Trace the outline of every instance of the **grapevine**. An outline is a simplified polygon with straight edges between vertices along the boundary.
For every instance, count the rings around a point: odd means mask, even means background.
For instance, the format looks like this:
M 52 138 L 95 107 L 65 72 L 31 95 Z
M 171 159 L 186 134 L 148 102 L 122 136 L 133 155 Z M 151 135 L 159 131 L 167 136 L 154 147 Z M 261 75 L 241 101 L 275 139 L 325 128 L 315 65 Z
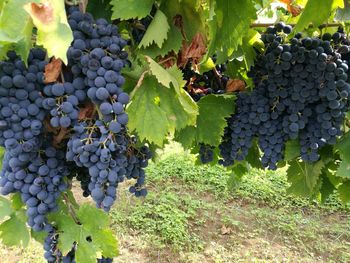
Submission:
M 342 202 L 349 202 L 349 134 L 350 81 L 349 77 L 350 45 L 347 22 L 342 15 L 350 7 L 339 0 L 315 1 L 277 1 L 282 12 L 273 11 L 272 1 L 160 1 L 156 0 L 64 1 L 42 1 L 10 0 L 0 4 L 0 145 L 4 150 L 0 180 L 0 194 L 6 196 L 0 203 L 10 207 L 3 221 L 17 219 L 25 233 L 43 244 L 45 261 L 50 262 L 111 262 L 118 254 L 118 242 L 109 227 L 109 213 L 117 200 L 119 187 L 124 181 L 131 196 L 147 197 L 146 169 L 151 158 L 170 140 L 179 141 L 182 146 L 198 156 L 198 164 L 221 164 L 233 173 L 233 180 L 241 177 L 252 167 L 275 170 L 287 166 L 287 175 L 293 189 L 311 198 L 320 197 L 323 201 L 328 194 L 337 191 Z M 84 198 L 91 198 L 93 204 L 77 204 L 72 189 L 79 187 Z M 274 12 L 274 17 L 269 17 L 267 10 Z

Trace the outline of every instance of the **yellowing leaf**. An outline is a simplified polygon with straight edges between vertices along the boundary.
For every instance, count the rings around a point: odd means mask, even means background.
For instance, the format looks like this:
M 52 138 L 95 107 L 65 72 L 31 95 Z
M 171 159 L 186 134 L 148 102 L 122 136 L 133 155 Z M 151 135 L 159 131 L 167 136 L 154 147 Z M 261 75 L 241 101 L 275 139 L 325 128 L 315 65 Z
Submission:
M 40 4 L 34 3 L 29 3 L 24 6 L 25 10 L 29 13 L 32 19 L 34 24 L 38 28 L 37 39 L 37 44 L 42 46 L 46 48 L 49 56 L 54 56 L 61 59 L 67 65 L 67 58 L 66 53 L 70 45 L 73 40 L 72 32 L 68 24 L 67 20 L 64 6 L 64 2 L 59 0 L 53 0 L 51 1 L 44 1 Z

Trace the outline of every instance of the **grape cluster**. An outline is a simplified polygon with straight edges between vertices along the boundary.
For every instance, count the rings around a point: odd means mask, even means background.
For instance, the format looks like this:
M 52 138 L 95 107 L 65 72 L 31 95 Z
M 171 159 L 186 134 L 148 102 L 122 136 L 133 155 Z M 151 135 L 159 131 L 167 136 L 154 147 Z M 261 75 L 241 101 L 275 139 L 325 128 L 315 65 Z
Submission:
M 302 38 L 301 34 L 297 34 L 287 42 L 287 35 L 292 31 L 290 26 L 279 23 L 275 26 L 268 28 L 262 39 L 265 44 L 265 52 L 258 55 L 257 60 L 250 73 L 256 88 L 250 93 L 239 94 L 236 103 L 236 113 L 228 119 L 228 123 L 220 148 L 222 158 L 221 163 L 225 165 L 232 165 L 235 160 L 243 160 L 247 155 L 254 137 L 258 137 L 258 144 L 263 153 L 261 160 L 263 165 L 271 169 L 276 169 L 278 161 L 282 160 L 286 141 L 290 139 L 298 139 L 300 143 L 300 155 L 303 161 L 316 162 L 320 158 L 319 149 L 326 145 L 334 145 L 338 136 L 342 134 L 341 130 L 345 115 L 349 108 L 349 101 L 350 85 L 348 81 L 348 60 L 344 59 L 349 55 L 350 48 L 345 43 L 344 37 L 338 32 L 332 35 L 327 34 L 321 38 Z
M 148 192 L 142 188 L 145 180 L 145 168 L 151 155 L 147 146 L 136 146 L 135 141 L 128 133 L 126 126 L 128 119 L 125 109 L 130 97 L 120 88 L 125 82 L 119 71 L 128 63 L 127 54 L 123 49 L 127 42 L 120 37 L 117 26 L 108 23 L 103 19 L 94 20 L 90 13 L 83 14 L 75 7 L 71 7 L 68 12 L 69 23 L 73 30 L 74 40 L 68 52 L 69 64 L 56 83 L 45 83 L 46 52 L 38 48 L 32 48 L 26 64 L 13 52 L 7 52 L 8 60 L 0 62 L 0 146 L 6 147 L 0 178 L 0 193 L 4 195 L 18 192 L 27 208 L 28 225 L 35 231 L 46 231 L 48 235 L 44 243 L 45 257 L 48 262 L 74 262 L 74 248 L 69 255 L 63 256 L 57 247 L 59 233 L 48 221 L 46 215 L 58 208 L 57 200 L 68 187 L 67 182 L 75 177 L 80 181 L 84 196 L 91 195 L 96 202 L 97 206 L 108 211 L 116 198 L 116 187 L 126 178 L 133 178 L 136 182 L 131 191 L 137 196 L 144 196 Z M 111 259 L 103 258 L 99 262 L 111 262 Z
M 43 106 L 45 109 L 50 111 L 50 115 L 51 117 L 50 122 L 51 126 L 56 128 L 61 127 L 68 128 L 78 120 L 79 114 L 79 103 L 84 101 L 86 97 L 85 92 L 82 91 L 85 87 L 83 79 L 79 78 L 75 78 L 73 82 L 57 83 L 50 85 L 46 85 L 43 91 L 46 98 L 43 101 Z
M 204 164 L 212 162 L 214 158 L 214 153 L 213 151 L 215 147 L 205 144 L 201 143 L 199 149 L 199 156 L 202 163 Z
M 92 196 L 97 206 L 109 211 L 116 198 L 116 191 L 118 184 L 123 181 L 125 177 L 129 179 L 136 178 L 136 184 L 129 190 L 137 196 L 144 196 L 148 192 L 142 188 L 145 179 L 144 169 L 149 158 L 148 148 L 144 146 L 138 149 L 131 144 L 131 139 L 128 135 L 126 125 L 128 121 L 128 116 L 125 112 L 125 107 L 129 100 L 129 96 L 121 88 L 125 81 L 120 72 L 128 63 L 127 54 L 123 49 L 128 43 L 119 35 L 117 25 L 108 24 L 104 19 L 94 20 L 90 14 L 84 14 L 74 7 L 69 9 L 68 20 L 74 35 L 74 40 L 68 52 L 69 65 L 73 74 L 73 85 L 77 78 L 84 88 L 80 90 L 85 91 L 87 99 L 96 105 L 96 111 L 91 114 L 90 119 L 74 120 L 71 124 L 74 132 L 68 143 L 68 148 L 66 156 L 68 161 L 74 161 L 77 166 L 87 168 L 90 176 L 84 179 L 84 193 Z M 137 152 L 144 152 L 141 157 L 133 154 Z
M 0 120 L 3 125 L 0 134 L 0 145 L 4 147 L 6 151 L 4 156 L 0 182 L 0 193 L 6 195 L 10 193 L 19 192 L 23 201 L 27 207 L 28 225 L 35 231 L 44 230 L 47 224 L 46 214 L 57 209 L 57 200 L 61 192 L 65 191 L 67 187 L 63 179 L 69 172 L 65 163 L 65 155 L 63 151 L 57 150 L 52 146 L 52 138 L 43 133 L 43 124 L 46 113 L 42 104 L 44 99 L 42 95 L 43 85 L 43 72 L 46 64 L 45 57 L 45 52 L 39 49 L 32 49 L 28 59 L 28 68 L 24 63 L 13 51 L 8 53 L 9 59 L 1 63 L 0 76 L 0 89 L 3 96 L 0 100 Z
M 204 96 L 208 94 L 221 94 L 225 93 L 225 91 L 229 78 L 229 77 L 224 75 L 224 73 L 227 69 L 226 63 L 216 65 L 215 69 L 210 70 L 201 74 L 195 72 L 192 68 L 192 63 L 188 62 L 182 70 L 184 76 L 184 80 L 186 80 L 186 85 L 185 83 L 184 89 L 189 92 L 190 96 L 196 101 L 198 101 Z M 215 64 L 216 60 L 216 56 L 213 56 L 212 60 Z

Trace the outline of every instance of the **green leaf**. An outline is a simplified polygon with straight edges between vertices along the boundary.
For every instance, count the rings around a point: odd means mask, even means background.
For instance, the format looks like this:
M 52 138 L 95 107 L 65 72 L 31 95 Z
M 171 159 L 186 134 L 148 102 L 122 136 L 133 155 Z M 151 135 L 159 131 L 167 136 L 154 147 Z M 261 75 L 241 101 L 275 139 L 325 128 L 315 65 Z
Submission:
M 340 185 L 338 188 L 339 197 L 342 203 L 345 204 L 350 202 L 350 182 L 348 181 Z
M 138 134 L 141 140 L 145 139 L 152 143 L 157 145 L 162 146 L 169 129 L 169 122 L 165 111 L 161 108 L 159 104 L 158 83 L 155 77 L 146 76 L 143 81 L 142 85 L 136 90 L 132 101 L 129 104 L 127 108 L 127 112 L 130 118 L 128 125 L 131 132 L 135 130 Z
M 167 38 L 164 42 L 161 48 L 160 48 L 155 44 L 153 44 L 146 48 L 146 49 L 143 48 L 139 51 L 143 54 L 154 58 L 160 56 L 164 56 L 168 54 L 168 53 L 172 51 L 176 53 L 181 49 L 182 45 L 182 36 L 180 31 L 175 25 L 171 24 L 169 32 Z
M 246 36 L 248 31 L 249 31 L 251 22 L 256 18 L 256 10 L 253 1 L 238 0 L 234 1 L 228 0 L 217 0 L 216 5 L 214 10 L 215 14 L 209 22 L 208 24 L 209 28 L 209 37 L 210 41 L 209 48 L 209 55 L 214 54 L 218 50 L 222 49 L 229 57 L 242 43 L 243 37 Z
M 157 12 L 148 28 L 139 45 L 139 47 L 143 47 L 145 48 L 149 46 L 153 43 L 154 43 L 160 48 L 161 48 L 164 42 L 167 37 L 168 32 L 170 28 L 166 15 L 160 10 L 157 10 Z
M 170 21 L 177 17 L 181 16 L 182 25 L 184 34 L 186 40 L 191 41 L 194 36 L 199 32 L 206 33 L 205 28 L 206 26 L 205 21 L 207 16 L 205 14 L 203 10 L 201 1 L 195 0 L 175 0 L 171 1 L 162 1 L 160 8 L 166 15 Z
M 194 109 L 192 113 L 192 107 L 188 111 L 184 107 L 179 98 L 179 95 L 175 93 L 174 88 L 168 89 L 162 88 L 158 88 L 158 92 L 160 99 L 160 106 L 166 113 L 170 127 L 169 126 L 169 131 L 173 132 L 176 130 L 180 130 L 190 125 L 194 125 L 196 121 L 197 111 L 195 111 L 196 107 Z M 186 96 L 184 91 L 181 95 Z
M 61 59 L 67 65 L 67 58 L 66 53 L 73 40 L 73 35 L 67 20 L 65 9 L 64 2 L 60 0 L 53 0 L 48 2 L 41 8 L 36 8 L 34 3 L 30 3 L 25 5 L 25 9 L 30 15 L 37 30 L 37 44 L 42 46 L 47 49 L 48 57 L 54 56 Z
M 172 69 L 178 71 L 181 76 L 181 83 L 179 83 L 177 78 L 173 76 L 172 71 L 167 70 L 157 63 L 151 58 L 147 56 L 145 56 L 150 68 L 151 72 L 157 79 L 159 83 L 168 88 L 171 88 L 170 84 L 172 83 L 176 89 L 179 89 L 181 84 L 183 83 L 182 74 L 180 70 L 175 67 L 172 67 L 175 69 Z
M 289 161 L 293 159 L 294 159 L 300 155 L 300 144 L 298 140 L 288 140 L 285 147 L 285 155 L 284 159 L 285 161 Z
M 49 219 L 53 221 L 61 233 L 60 234 L 59 243 L 59 247 L 63 254 L 67 254 L 71 249 L 73 245 L 74 242 L 78 241 L 78 237 L 80 236 L 81 232 L 81 228 L 76 224 L 72 218 L 65 214 L 62 211 L 57 213 L 51 214 L 50 215 Z
M 76 213 L 79 220 L 80 224 L 76 224 L 71 217 L 65 214 L 61 211 L 50 216 L 50 218 L 54 220 L 60 234 L 58 247 L 62 252 L 64 254 L 70 250 L 75 241 L 77 245 L 76 256 L 77 263 L 96 263 L 96 258 L 100 258 L 102 254 L 110 257 L 114 257 L 118 255 L 118 244 L 114 235 L 109 229 L 109 220 L 108 215 L 101 210 L 87 204 L 83 204 Z
M 14 210 L 18 210 L 22 208 L 24 205 L 23 200 L 22 202 L 21 195 L 19 193 L 15 193 L 17 194 L 12 195 L 11 199 L 12 201 L 12 206 Z
M 0 15 L 0 40 L 1 42 L 5 41 L 6 37 L 8 38 L 8 43 L 12 43 L 13 45 L 11 49 L 16 50 L 17 54 L 21 56 L 24 61 L 26 61 L 29 54 L 29 51 L 32 46 L 32 34 L 33 24 L 28 13 L 24 10 L 23 6 L 32 1 L 26 0 L 12 0 L 4 2 L 3 8 Z M 36 0 L 31 2 L 37 2 Z
M 0 225 L 0 241 L 7 246 L 14 246 L 27 247 L 29 243 L 30 237 L 29 231 L 27 227 L 26 226 L 26 222 L 24 213 L 23 211 L 21 212 L 17 212 L 12 214 L 11 217 Z
M 77 263 L 96 263 L 96 258 L 99 257 L 95 248 L 93 245 L 85 240 L 80 240 L 78 247 L 75 253 Z
M 111 8 L 112 8 L 110 1 L 106 0 L 95 0 L 93 1 L 89 1 L 87 6 L 87 10 L 86 11 L 90 13 L 96 18 L 102 18 L 102 17 L 108 20 L 109 21 L 111 21 L 112 12 Z
M 224 132 L 224 129 L 227 125 L 226 118 L 234 113 L 235 103 L 234 105 L 235 96 L 209 95 L 204 97 L 198 102 L 199 110 L 199 114 L 197 118 L 196 138 L 197 142 L 202 142 L 214 146 L 218 145 Z
M 14 50 L 23 60 L 23 61 L 27 62 L 27 59 L 29 55 L 30 50 L 32 47 L 32 39 L 33 27 L 33 23 L 30 21 L 29 21 L 24 28 L 21 35 L 22 35 L 22 37 L 14 46 Z
M 85 205 L 82 205 L 77 213 L 80 222 L 88 229 L 93 231 L 102 228 L 107 228 L 109 225 L 109 220 L 108 215 L 101 210 L 97 209 L 94 207 L 87 204 L 83 204 Z
M 95 241 L 99 245 L 103 252 L 102 251 L 102 256 L 112 258 L 118 255 L 119 251 L 118 250 L 118 242 L 115 237 L 112 231 L 110 230 L 104 229 L 106 230 L 102 230 L 95 232 L 94 233 L 94 243 Z
M 175 86 L 178 86 L 178 80 L 170 74 L 170 73 L 159 66 L 159 72 L 157 73 L 161 78 L 161 74 L 164 73 L 175 85 L 171 85 L 164 77 L 161 81 L 169 87 L 167 88 L 159 84 L 154 76 L 146 76 L 143 81 L 142 85 L 135 91 L 133 101 L 127 106 L 127 111 L 130 117 L 129 127 L 131 131 L 136 131 L 138 134 L 141 140 L 145 139 L 154 144 L 161 146 L 166 138 L 167 133 L 172 133 L 176 130 L 180 130 L 189 125 L 194 125 L 198 111 L 197 105 L 190 99 L 186 93 L 179 88 L 175 89 Z M 154 62 L 157 67 L 159 65 Z M 140 113 L 142 111 L 142 116 Z
M 291 193 L 302 196 L 307 197 L 312 195 L 319 180 L 324 164 L 322 161 L 318 161 L 317 163 L 313 164 L 302 162 L 298 160 L 294 160 L 289 163 L 289 167 L 287 173 L 288 180 L 292 185 L 288 188 L 288 192 Z
M 0 197 L 0 220 L 4 219 L 6 216 L 10 216 L 14 210 L 13 209 L 9 200 L 1 196 Z
M 347 178 L 345 179 L 350 179 L 350 162 L 346 160 L 342 160 L 337 170 L 336 174 L 338 177 Z
M 38 242 L 42 244 L 44 244 L 45 239 L 47 236 L 47 232 L 43 231 L 38 232 L 34 231 L 31 228 L 31 237 Z
M 321 1 L 317 0 L 308 0 L 304 9 L 293 31 L 296 32 L 302 31 L 304 29 L 308 27 L 311 22 L 315 28 L 316 28 L 330 17 L 331 13 L 336 7 L 341 6 L 342 2 L 343 1 L 335 0 L 325 0 Z
M 120 19 L 125 20 L 133 18 L 137 18 L 140 19 L 147 16 L 151 11 L 152 7 L 152 6 L 155 0 L 141 0 L 143 1 L 135 0 L 111 0 L 110 3 L 113 7 L 112 8 L 112 19 Z
M 336 189 L 327 176 L 322 173 L 322 184 L 320 189 L 321 197 L 321 201 L 322 203 L 326 202 L 329 197 L 334 191 Z
M 195 142 L 196 138 L 196 127 L 192 126 L 188 126 L 183 129 L 179 131 L 176 131 L 175 136 L 175 141 L 181 143 L 185 150 L 186 149 L 190 149 Z
M 263 169 L 263 167 L 260 158 L 260 151 L 256 140 L 254 140 L 254 141 L 251 148 L 249 149 L 248 154 L 245 159 L 246 162 L 250 165 L 255 168 L 262 169 Z
M 349 152 L 350 146 L 350 131 L 343 136 L 335 146 L 335 149 L 339 150 L 339 155 L 340 153 L 341 158 L 347 160 L 349 163 L 350 161 L 350 150 Z

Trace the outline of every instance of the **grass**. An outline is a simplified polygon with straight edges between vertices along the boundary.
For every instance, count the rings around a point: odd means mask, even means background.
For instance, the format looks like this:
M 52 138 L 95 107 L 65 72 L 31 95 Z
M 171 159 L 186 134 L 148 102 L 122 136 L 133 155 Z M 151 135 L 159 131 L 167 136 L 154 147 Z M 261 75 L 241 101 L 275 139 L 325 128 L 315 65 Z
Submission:
M 145 199 L 134 198 L 128 193 L 126 185 L 120 188 L 118 201 L 111 211 L 112 227 L 120 241 L 121 254 L 114 262 L 153 262 L 213 262 L 217 263 L 226 262 L 350 262 L 350 230 L 349 209 L 340 205 L 335 195 L 325 204 L 321 205 L 306 199 L 286 195 L 288 184 L 284 171 L 270 172 L 253 169 L 234 190 L 229 185 L 230 174 L 219 166 L 193 166 L 194 158 L 191 154 L 180 152 L 176 147 L 162 155 L 157 163 L 152 163 L 147 170 L 149 194 Z M 4 262 L 44 262 L 38 258 L 43 254 L 40 245 L 34 243 L 26 250 L 6 249 L 0 246 L 0 253 L 10 260 Z

